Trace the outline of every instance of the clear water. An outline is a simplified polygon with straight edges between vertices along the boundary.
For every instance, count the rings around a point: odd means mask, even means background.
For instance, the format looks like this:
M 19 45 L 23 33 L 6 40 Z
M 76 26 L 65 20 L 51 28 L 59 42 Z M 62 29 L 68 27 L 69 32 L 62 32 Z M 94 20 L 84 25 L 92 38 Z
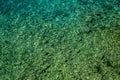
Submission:
M 0 0 L 0 80 L 119 80 L 120 78 L 120 1 L 118 0 L 61 0 Z

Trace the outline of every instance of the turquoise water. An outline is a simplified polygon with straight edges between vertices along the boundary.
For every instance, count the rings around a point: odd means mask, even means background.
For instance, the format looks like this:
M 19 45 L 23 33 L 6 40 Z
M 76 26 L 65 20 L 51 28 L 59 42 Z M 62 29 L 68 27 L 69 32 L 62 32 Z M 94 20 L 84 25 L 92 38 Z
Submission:
M 60 0 L 1 0 L 0 3 L 0 80 L 119 80 L 120 78 L 120 1 L 118 0 Z

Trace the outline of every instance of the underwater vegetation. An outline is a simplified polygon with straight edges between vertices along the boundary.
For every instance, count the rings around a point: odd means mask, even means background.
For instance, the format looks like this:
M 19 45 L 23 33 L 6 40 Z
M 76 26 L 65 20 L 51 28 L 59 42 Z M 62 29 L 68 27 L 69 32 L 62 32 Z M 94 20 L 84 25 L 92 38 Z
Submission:
M 0 5 L 0 80 L 119 80 L 120 78 L 120 8 L 119 4 L 120 4 L 119 0 L 88 0 L 21 0 L 9 0 L 7 1 L 1 0 Z

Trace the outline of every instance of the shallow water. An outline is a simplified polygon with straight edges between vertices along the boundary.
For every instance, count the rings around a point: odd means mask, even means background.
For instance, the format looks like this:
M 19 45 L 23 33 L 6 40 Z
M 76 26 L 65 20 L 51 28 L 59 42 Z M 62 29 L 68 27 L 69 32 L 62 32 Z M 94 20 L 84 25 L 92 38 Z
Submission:
M 21 0 L 1 0 L 0 3 L 0 80 L 119 80 L 120 78 L 120 8 L 120 4 L 119 0 L 88 0 Z

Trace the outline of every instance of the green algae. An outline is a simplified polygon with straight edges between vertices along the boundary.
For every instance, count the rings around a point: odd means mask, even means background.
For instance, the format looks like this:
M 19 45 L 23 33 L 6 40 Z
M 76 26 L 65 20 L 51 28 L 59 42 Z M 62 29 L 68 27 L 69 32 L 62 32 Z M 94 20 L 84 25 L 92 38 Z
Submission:
M 0 24 L 0 60 L 0 79 L 3 80 L 119 80 L 120 78 L 120 28 L 119 21 L 120 23 L 119 14 L 119 10 L 115 12 L 111 12 L 107 13 L 107 6 L 105 9 L 97 8 L 95 7 L 93 10 L 92 6 L 88 10 L 86 6 L 84 11 L 79 12 L 79 11 L 74 14 L 72 14 L 64 13 L 65 5 L 62 5 L 63 9 L 60 10 L 61 13 L 53 12 L 57 14 L 53 16 L 52 12 L 49 17 L 47 13 L 44 17 L 45 18 L 41 18 L 37 12 L 30 12 L 35 9 L 33 7 L 32 10 L 28 11 L 28 13 L 21 9 L 23 11 L 18 11 L 17 15 L 14 15 L 14 10 L 9 12 L 3 15 L 9 17 L 5 20 L 2 19 L 4 16 L 2 15 L 0 16 L 2 20 L 3 20 Z M 27 5 L 32 5 L 36 3 L 31 1 L 29 1 L 31 2 Z M 57 22 L 53 17 L 60 19 Z M 92 4 L 88 4 L 88 2 L 84 2 L 84 4 L 90 5 Z M 70 5 L 68 1 L 67 6 Z M 55 9 L 52 11 L 56 11 L 56 7 Z M 17 7 L 19 7 L 23 4 L 18 4 L 21 5 Z M 71 4 L 71 6 L 76 6 Z M 34 7 L 37 9 L 37 6 Z M 71 3 L 75 3 L 74 1 Z M 80 9 L 82 9 L 81 6 Z M 70 6 L 69 7 L 71 10 Z M 52 20 L 51 19 L 52 16 Z

